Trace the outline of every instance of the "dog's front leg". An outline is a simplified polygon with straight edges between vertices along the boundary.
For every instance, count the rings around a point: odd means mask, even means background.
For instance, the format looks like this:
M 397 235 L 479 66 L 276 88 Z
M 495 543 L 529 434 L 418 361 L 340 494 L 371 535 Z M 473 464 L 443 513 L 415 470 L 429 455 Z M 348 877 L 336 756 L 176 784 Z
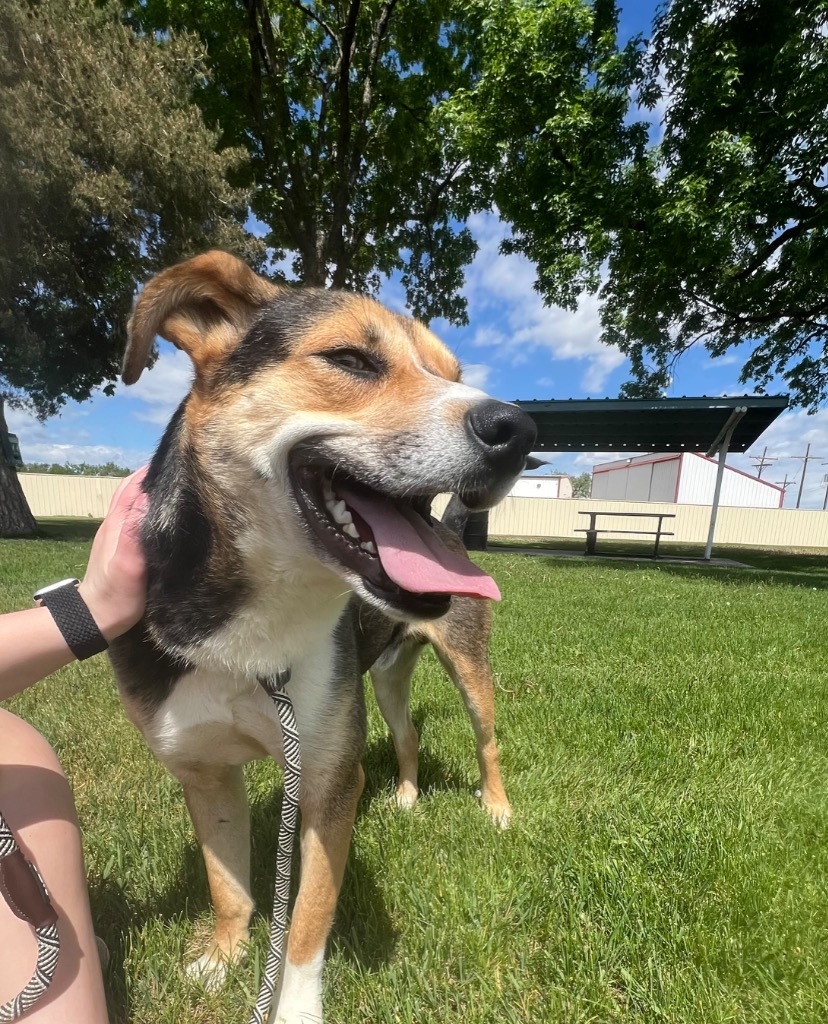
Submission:
M 303 780 L 303 794 L 300 804 L 302 817 L 300 885 L 292 916 L 278 1007 L 270 1024 L 319 1024 L 322 1020 L 322 976 L 326 943 L 332 924 L 350 846 L 357 804 L 364 785 L 364 774 L 358 763 L 348 775 L 349 779 L 329 783 L 321 794 L 312 780 Z
M 215 916 L 215 931 L 205 954 L 188 967 L 188 974 L 202 981 L 208 988 L 218 988 L 223 984 L 229 963 L 239 958 L 248 939 L 248 927 L 253 905 L 250 889 L 250 816 L 242 768 L 238 766 L 195 765 L 187 770 L 177 772 L 183 788 L 186 803 L 203 853 Z

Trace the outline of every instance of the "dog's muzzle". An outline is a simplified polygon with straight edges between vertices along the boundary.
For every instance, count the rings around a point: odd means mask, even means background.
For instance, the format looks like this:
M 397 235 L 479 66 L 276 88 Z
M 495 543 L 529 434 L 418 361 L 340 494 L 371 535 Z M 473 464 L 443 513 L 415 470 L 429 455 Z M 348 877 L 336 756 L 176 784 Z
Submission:
M 537 431 L 535 424 L 529 416 L 516 406 L 491 399 L 472 406 L 466 416 L 465 424 L 467 432 L 475 448 L 493 477 L 500 479 L 518 475 L 524 467 L 526 458 L 536 441 Z

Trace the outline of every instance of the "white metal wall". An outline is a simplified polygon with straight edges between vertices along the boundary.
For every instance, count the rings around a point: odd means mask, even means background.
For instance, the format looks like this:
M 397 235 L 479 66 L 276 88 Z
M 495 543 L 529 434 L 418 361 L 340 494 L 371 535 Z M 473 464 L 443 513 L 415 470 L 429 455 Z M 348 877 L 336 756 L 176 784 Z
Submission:
M 555 498 L 565 496 L 560 493 L 561 478 L 552 476 L 542 477 L 524 476 L 517 480 L 509 493 L 513 496 L 524 497 L 534 497 Z
M 679 468 L 679 455 L 672 457 L 660 458 L 649 456 L 639 456 L 604 465 L 612 468 L 593 471 L 591 497 L 604 500 L 653 501 L 674 501 Z
M 726 466 L 723 477 L 720 506 L 741 506 L 763 508 L 778 508 L 780 503 L 780 490 L 767 483 L 742 474 Z M 694 453 L 684 453 L 678 495 L 678 503 L 701 504 L 712 504 L 718 463 Z

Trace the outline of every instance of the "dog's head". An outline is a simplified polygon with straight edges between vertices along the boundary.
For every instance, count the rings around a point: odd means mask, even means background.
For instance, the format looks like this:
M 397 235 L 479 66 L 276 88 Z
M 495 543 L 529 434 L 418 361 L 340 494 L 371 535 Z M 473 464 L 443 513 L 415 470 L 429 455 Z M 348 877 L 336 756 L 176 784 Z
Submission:
M 497 401 L 462 383 L 458 361 L 429 330 L 365 297 L 335 291 L 279 287 L 263 279 L 230 255 L 213 251 L 157 275 L 140 292 L 132 317 L 122 376 L 126 383 L 135 383 L 145 366 L 156 333 L 190 354 L 197 374 L 184 413 L 188 429 L 254 471 L 280 506 L 271 510 L 283 536 L 345 580 L 360 596 L 390 614 L 408 618 L 436 617 L 447 610 L 452 593 L 496 597 L 496 585 L 463 557 L 450 551 L 434 536 L 428 513 L 434 495 L 453 491 L 472 509 L 488 508 L 503 497 L 522 470 L 536 434 L 532 421 L 515 406 Z

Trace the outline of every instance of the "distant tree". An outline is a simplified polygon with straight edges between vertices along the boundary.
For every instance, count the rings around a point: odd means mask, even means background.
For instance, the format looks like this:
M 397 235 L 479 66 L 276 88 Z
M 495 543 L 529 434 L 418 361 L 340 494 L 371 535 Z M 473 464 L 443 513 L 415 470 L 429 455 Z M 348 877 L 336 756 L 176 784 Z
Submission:
M 261 253 L 238 224 L 246 212 L 246 193 L 227 184 L 226 176 L 240 155 L 232 149 L 215 152 L 215 134 L 207 129 L 189 97 L 194 83 L 205 80 L 202 51 L 191 39 L 138 37 L 120 21 L 120 6 L 88 0 L 8 0 L 0 6 L 0 413 L 3 401 L 31 406 L 41 417 L 54 413 L 66 399 L 85 400 L 94 388 L 116 377 L 124 340 L 125 327 L 136 283 L 170 262 L 211 245 L 220 245 L 255 261 Z M 29 533 L 34 528 L 6 458 L 0 453 L 0 535 Z
M 575 476 L 570 477 L 570 482 L 572 487 L 573 497 L 578 498 L 589 498 L 591 493 L 591 486 L 592 480 L 590 472 L 585 472 Z
M 84 463 L 74 464 L 66 463 L 62 464 L 52 463 L 28 463 L 18 469 L 20 473 L 36 473 L 60 475 L 124 477 L 130 474 L 133 470 L 121 467 L 111 462 L 100 465 L 96 465 Z

